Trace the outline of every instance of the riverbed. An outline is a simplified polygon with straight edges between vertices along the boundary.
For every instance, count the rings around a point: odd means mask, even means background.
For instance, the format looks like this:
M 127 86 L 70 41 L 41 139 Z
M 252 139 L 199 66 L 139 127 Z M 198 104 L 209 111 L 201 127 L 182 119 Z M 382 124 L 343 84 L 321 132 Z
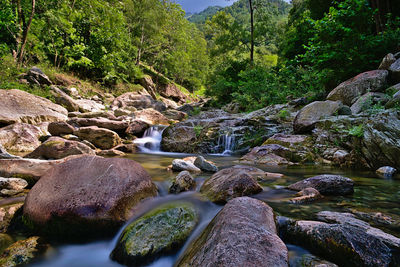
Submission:
M 345 212 L 350 211 L 381 212 L 386 215 L 400 216 L 400 180 L 395 177 L 390 179 L 379 177 L 375 174 L 370 172 L 361 172 L 336 169 L 328 167 L 311 165 L 304 167 L 278 167 L 256 166 L 266 171 L 282 173 L 285 177 L 259 181 L 264 191 L 252 197 L 264 201 L 274 209 L 276 215 L 286 216 L 297 219 L 315 219 L 315 214 L 319 211 L 325 210 Z M 166 267 L 173 266 L 186 246 L 201 232 L 222 207 L 212 203 L 202 198 L 198 191 L 201 185 L 210 175 L 204 174 L 196 176 L 197 188 L 196 192 L 190 192 L 177 195 L 168 195 L 168 190 L 172 178 L 178 174 L 167 170 L 173 159 L 189 156 L 185 154 L 155 152 L 157 153 L 139 153 L 126 156 L 140 163 L 149 173 L 159 189 L 159 196 L 140 205 L 136 218 L 142 214 L 158 206 L 168 202 L 187 201 L 194 203 L 200 212 L 201 219 L 196 229 L 183 247 L 178 253 L 160 258 L 148 266 Z M 80 267 L 93 266 L 122 266 L 108 259 L 120 233 L 116 233 L 114 237 L 106 240 L 83 240 L 78 244 L 52 244 L 53 248 L 45 256 L 32 266 L 49 266 L 65 267 L 76 266 Z M 291 204 L 287 201 L 293 196 L 294 192 L 284 189 L 287 185 L 311 176 L 328 173 L 333 174 L 339 174 L 351 178 L 355 181 L 355 193 L 350 196 L 336 196 L 326 197 L 321 200 L 308 204 Z M 313 257 L 308 251 L 293 245 L 287 244 L 289 251 L 290 266 L 302 266 L 302 260 Z M 238 163 L 239 158 L 231 156 L 221 156 L 203 155 L 209 160 L 213 161 L 221 168 L 229 167 Z M 392 229 L 382 229 L 399 237 L 400 233 Z

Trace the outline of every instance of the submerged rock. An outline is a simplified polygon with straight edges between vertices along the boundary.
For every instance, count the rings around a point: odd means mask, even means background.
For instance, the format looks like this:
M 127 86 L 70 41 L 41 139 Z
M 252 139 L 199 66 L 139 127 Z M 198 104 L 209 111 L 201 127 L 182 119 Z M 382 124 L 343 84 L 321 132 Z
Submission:
M 49 100 L 41 97 L 30 94 L 20 90 L 14 89 L 12 90 L 0 90 L 0 98 L 2 103 L 0 106 L 0 124 L 9 124 L 21 122 L 22 123 L 37 124 L 42 122 L 53 121 L 65 121 L 67 118 L 68 111 L 63 107 L 53 103 Z
M 302 246 L 315 253 L 341 266 L 397 266 L 399 263 L 398 247 L 390 245 L 383 241 L 384 240 L 373 232 L 365 231 L 365 228 L 356 225 L 344 223 L 345 224 L 332 224 L 316 221 L 296 221 L 281 217 L 278 220 L 280 234 L 286 242 Z
M 389 166 L 383 166 L 385 167 L 381 167 L 377 170 L 376 171 L 377 173 L 385 176 L 390 177 L 395 173 L 398 171 L 394 168 Z
M 6 248 L 0 256 L 0 266 L 4 266 L 11 267 L 29 264 L 36 258 L 41 255 L 44 254 L 49 247 L 47 244 L 43 243 L 43 241 L 40 237 L 31 237 L 27 239 L 19 241 Z
M 321 175 L 309 178 L 298 182 L 288 186 L 289 189 L 292 190 L 300 191 L 306 188 L 310 187 L 318 190 L 321 194 L 326 195 L 346 195 L 354 193 L 354 181 L 348 178 L 338 175 L 330 175 Z
M 49 159 L 61 159 L 73 155 L 87 154 L 91 155 L 95 155 L 95 152 L 88 146 L 80 142 L 67 140 L 59 137 L 50 137 L 50 138 L 39 146 L 39 147 L 29 154 L 24 157 L 28 158 Z
M 319 199 L 323 198 L 319 191 L 313 188 L 305 188 L 296 194 L 296 197 L 291 199 L 290 202 L 297 204 L 307 203 L 315 201 Z
M 176 203 L 174 204 L 169 204 L 156 208 L 133 222 L 126 227 L 119 238 L 116 246 L 111 254 L 111 258 L 122 264 L 130 266 L 140 266 L 150 262 L 161 255 L 174 253 L 181 247 L 194 229 L 198 222 L 199 218 L 195 207 L 189 203 Z
M 169 189 L 169 193 L 176 194 L 187 191 L 194 190 L 196 186 L 196 183 L 194 179 L 188 171 L 183 171 L 177 175 L 174 179 Z
M 204 182 L 200 190 L 205 196 L 213 202 L 221 203 L 225 203 L 233 198 L 251 195 L 256 194 L 262 191 L 262 187 L 258 184 L 257 179 L 258 174 L 261 173 L 265 174 L 263 171 L 253 167 L 250 167 L 237 165 L 230 168 L 224 169 L 216 173 Z
M 194 162 L 194 165 L 203 171 L 208 172 L 216 172 L 218 171 L 218 167 L 212 162 L 208 161 L 203 157 L 201 156 L 197 156 Z
M 272 209 L 266 204 L 258 200 L 247 197 L 241 197 L 230 200 L 211 222 L 198 238 L 193 241 L 175 266 L 247 266 L 245 267 L 274 266 L 279 267 L 284 266 L 288 266 L 288 252 L 287 248 L 280 238 L 278 237 Z
M 71 239 L 86 236 L 100 236 L 112 233 L 126 221 L 131 215 L 131 209 L 143 199 L 156 196 L 157 190 L 148 173 L 136 162 L 128 159 L 114 158 L 103 158 L 95 156 L 84 156 L 69 160 L 56 166 L 45 174 L 41 178 L 30 191 L 26 199 L 23 211 L 25 222 L 43 232 L 50 234 L 55 238 L 66 237 Z

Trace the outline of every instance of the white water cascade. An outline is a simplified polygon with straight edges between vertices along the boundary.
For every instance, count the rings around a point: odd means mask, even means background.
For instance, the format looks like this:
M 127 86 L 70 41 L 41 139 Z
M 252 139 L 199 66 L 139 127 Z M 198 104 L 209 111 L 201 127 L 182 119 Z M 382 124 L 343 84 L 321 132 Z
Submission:
M 162 134 L 164 130 L 167 127 L 158 125 L 156 126 L 152 126 L 146 130 L 142 138 L 138 138 L 133 141 L 137 145 L 141 152 L 148 153 L 160 152 L 160 146 L 162 138 Z
M 222 148 L 221 147 L 224 149 L 221 155 L 225 155 L 227 156 L 232 154 L 234 150 L 235 146 L 235 136 L 228 133 L 225 134 L 220 136 L 218 142 L 218 148 Z

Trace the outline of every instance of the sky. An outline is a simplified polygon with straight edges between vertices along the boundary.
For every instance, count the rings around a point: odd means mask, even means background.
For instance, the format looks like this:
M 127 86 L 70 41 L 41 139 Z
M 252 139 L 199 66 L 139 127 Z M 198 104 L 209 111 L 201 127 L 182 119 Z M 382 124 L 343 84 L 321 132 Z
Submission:
M 187 12 L 193 13 L 197 13 L 204 10 L 205 9 L 209 6 L 227 6 L 233 4 L 233 2 L 238 1 L 236 0 L 208 0 L 176 0 L 174 1 L 182 5 L 183 9 Z M 284 1 L 289 2 L 289 0 Z
M 186 12 L 195 13 L 199 12 L 205 9 L 209 6 L 226 6 L 230 5 L 234 2 L 233 0 L 229 1 L 223 0 L 174 0 L 178 3 L 181 4 L 183 8 Z

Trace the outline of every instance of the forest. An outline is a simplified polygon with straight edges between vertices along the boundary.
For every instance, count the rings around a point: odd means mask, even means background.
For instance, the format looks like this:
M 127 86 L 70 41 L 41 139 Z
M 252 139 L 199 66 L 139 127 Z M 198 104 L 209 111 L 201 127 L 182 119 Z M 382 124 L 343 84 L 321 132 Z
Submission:
M 197 91 L 215 99 L 214 105 L 222 105 L 234 101 L 241 104 L 241 109 L 245 111 L 253 110 L 274 103 L 282 103 L 290 98 L 306 95 L 312 98 L 318 98 L 340 82 L 370 68 L 371 63 L 377 63 L 387 52 L 398 49 L 400 32 L 399 21 L 400 10 L 395 0 L 388 1 L 370 0 L 321 1 L 317 0 L 297 0 L 289 4 L 281 0 L 241 0 L 226 8 L 211 7 L 200 14 L 191 15 L 188 20 L 180 6 L 170 1 L 147 0 L 141 1 L 79 1 L 59 0 L 50 2 L 22 0 L 18 1 L 0 0 L 0 54 L 1 58 L 13 57 L 15 62 L 24 65 L 44 63 L 95 81 L 110 88 L 119 83 L 134 83 L 142 74 L 141 64 L 149 66 L 193 92 Z M 250 3 L 252 3 L 253 27 L 250 22 Z M 250 53 L 253 45 L 253 60 Z

